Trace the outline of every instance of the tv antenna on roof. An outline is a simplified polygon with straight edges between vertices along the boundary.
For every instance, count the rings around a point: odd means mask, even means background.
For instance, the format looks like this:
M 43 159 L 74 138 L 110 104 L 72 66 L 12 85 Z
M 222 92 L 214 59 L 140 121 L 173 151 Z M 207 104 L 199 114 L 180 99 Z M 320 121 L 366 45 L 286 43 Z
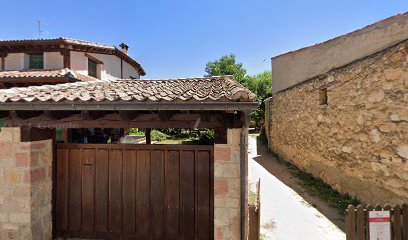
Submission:
M 41 35 L 42 36 L 44 32 L 41 27 L 42 27 L 41 22 L 41 20 L 39 20 L 37 21 L 38 25 L 38 38 L 41 39 Z

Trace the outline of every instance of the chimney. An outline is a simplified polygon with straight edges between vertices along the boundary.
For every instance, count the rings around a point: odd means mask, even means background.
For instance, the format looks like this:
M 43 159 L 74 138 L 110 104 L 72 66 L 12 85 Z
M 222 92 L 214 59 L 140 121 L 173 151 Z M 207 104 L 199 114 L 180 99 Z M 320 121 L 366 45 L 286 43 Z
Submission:
M 127 44 L 123 43 L 122 43 L 118 46 L 120 46 L 122 52 L 126 54 L 128 54 L 128 52 L 129 46 Z

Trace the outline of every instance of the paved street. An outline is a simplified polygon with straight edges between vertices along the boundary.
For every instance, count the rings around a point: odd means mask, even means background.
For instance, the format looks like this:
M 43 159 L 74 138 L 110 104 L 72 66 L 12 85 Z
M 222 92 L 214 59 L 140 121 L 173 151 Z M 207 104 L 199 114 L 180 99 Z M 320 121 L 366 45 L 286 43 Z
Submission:
M 286 180 L 293 183 L 295 181 L 285 169 L 284 165 L 278 163 L 271 153 L 267 152 L 266 146 L 262 145 L 257 146 L 256 135 L 251 134 L 249 137 L 249 180 L 252 184 L 252 188 L 255 189 L 255 184 L 260 177 L 261 181 L 261 233 L 266 239 L 277 240 L 341 240 L 345 239 L 345 235 L 343 231 L 302 197 L 291 188 L 284 184 L 280 179 Z M 342 221 L 335 210 L 325 206 L 326 204 L 314 199 L 313 205 L 319 204 L 324 211 L 326 215 L 337 221 L 337 225 L 341 225 Z M 270 172 L 276 172 L 275 175 L 279 174 L 279 179 Z

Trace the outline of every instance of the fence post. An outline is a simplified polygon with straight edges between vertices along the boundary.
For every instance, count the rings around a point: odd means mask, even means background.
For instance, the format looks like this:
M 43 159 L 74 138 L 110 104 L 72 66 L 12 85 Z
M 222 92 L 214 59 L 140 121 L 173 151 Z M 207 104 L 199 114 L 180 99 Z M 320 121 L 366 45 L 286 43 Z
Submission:
M 358 205 L 356 209 L 356 213 L 357 235 L 357 239 L 360 240 L 366 240 L 365 235 L 365 210 L 363 206 L 362 205 Z
M 349 205 L 347 210 L 346 221 L 346 240 L 355 240 L 355 209 L 353 205 Z
M 393 211 L 393 223 L 392 227 L 394 235 L 394 240 L 402 240 L 402 226 L 401 213 L 401 209 L 399 205 L 395 205 Z

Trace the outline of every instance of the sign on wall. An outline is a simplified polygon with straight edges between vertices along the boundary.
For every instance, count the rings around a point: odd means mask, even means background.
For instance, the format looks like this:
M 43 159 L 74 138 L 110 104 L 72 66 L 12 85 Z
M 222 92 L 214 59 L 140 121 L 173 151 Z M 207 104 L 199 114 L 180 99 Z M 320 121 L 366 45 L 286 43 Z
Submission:
M 369 228 L 370 240 L 391 240 L 391 236 L 390 211 L 370 211 L 369 214 Z

